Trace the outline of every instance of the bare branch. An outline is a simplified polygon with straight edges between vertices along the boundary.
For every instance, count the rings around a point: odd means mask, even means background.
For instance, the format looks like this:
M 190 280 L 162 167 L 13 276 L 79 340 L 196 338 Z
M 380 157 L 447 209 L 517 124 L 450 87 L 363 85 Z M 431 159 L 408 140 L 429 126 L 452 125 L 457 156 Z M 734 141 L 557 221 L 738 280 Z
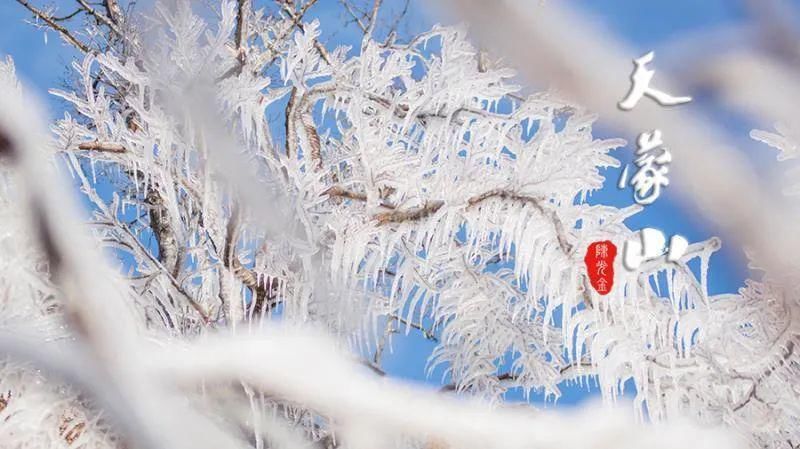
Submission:
M 417 330 L 421 332 L 424 338 L 438 343 L 438 339 L 433 332 L 429 330 L 419 323 L 409 321 L 396 314 L 391 314 L 387 316 L 390 320 L 394 320 L 401 324 Z
M 318 133 L 310 111 L 305 111 L 300 114 L 300 120 L 303 126 L 304 133 L 310 147 L 309 152 L 313 168 L 316 172 L 322 169 L 321 144 L 320 138 Z
M 83 9 L 79 8 L 77 9 L 71 13 L 65 16 L 59 17 L 52 17 L 52 20 L 57 22 L 64 21 L 68 20 L 83 12 Z
M 559 245 L 563 253 L 568 256 L 573 252 L 573 246 L 569 243 L 565 227 L 554 210 L 548 210 L 541 203 L 546 200 L 517 194 L 517 193 L 502 189 L 494 189 L 469 199 L 468 202 L 469 206 L 474 206 L 490 198 L 496 198 L 526 203 L 531 205 L 544 216 L 549 218 L 553 224 Z
M 82 7 L 85 10 L 98 20 L 107 26 L 119 37 L 123 37 L 123 34 L 117 25 L 117 23 L 105 15 L 101 14 L 95 9 L 85 0 L 76 0 Z
M 123 145 L 114 143 L 103 142 L 99 142 L 88 142 L 82 143 L 78 145 L 78 149 L 82 150 L 86 150 L 102 152 L 113 153 L 125 153 L 127 150 Z
M 147 192 L 145 198 L 145 202 L 149 207 L 149 223 L 157 242 L 159 252 L 158 254 L 159 260 L 173 277 L 177 277 L 180 270 L 179 258 L 179 249 L 178 244 L 168 210 L 165 206 L 162 196 L 155 183 L 147 183 Z
M 553 224 L 560 248 L 565 255 L 569 257 L 573 250 L 573 245 L 569 242 L 566 229 L 554 210 L 550 210 L 541 203 L 546 200 L 523 195 L 504 189 L 493 189 L 467 199 L 467 207 L 476 206 L 485 201 L 494 198 L 504 200 L 522 202 L 531 205 L 544 216 L 548 218 Z M 378 214 L 374 216 L 379 224 L 395 223 L 423 219 L 435 213 L 445 204 L 443 200 L 428 201 L 424 206 L 407 210 L 397 210 Z
M 370 22 L 364 36 L 364 41 L 370 40 L 377 24 L 377 20 L 379 11 L 382 1 L 383 0 L 374 0 L 374 2 L 370 18 Z
M 499 382 L 509 381 L 513 381 L 517 379 L 517 375 L 510 373 L 504 373 L 502 374 L 498 374 L 493 377 Z M 441 387 L 439 391 L 444 392 L 457 391 L 457 383 L 451 383 Z
M 121 8 L 119 4 L 118 0 L 103 0 L 103 3 L 106 9 L 108 16 L 112 22 L 116 25 L 122 24 L 124 20 L 124 16 Z
M 427 201 L 423 206 L 404 210 L 398 210 L 377 214 L 372 218 L 375 218 L 379 225 L 390 223 L 398 223 L 408 221 L 413 221 L 426 218 L 435 213 L 445 205 L 444 201 L 440 200 L 435 200 L 431 201 Z
M 335 197 L 339 197 L 361 201 L 367 201 L 367 195 L 363 193 L 355 192 L 345 189 L 338 185 L 334 185 L 328 189 L 323 193 Z
M 290 7 L 286 13 L 289 14 L 292 22 L 290 26 L 286 27 L 274 40 L 276 42 L 282 42 L 291 34 L 295 27 L 302 25 L 301 21 L 304 15 L 312 5 L 316 3 L 317 0 L 309 0 L 301 9 L 299 13 L 295 13 Z M 263 66 L 269 66 L 278 58 L 279 52 L 276 48 L 276 45 L 272 42 L 265 42 L 265 44 L 269 49 L 272 54 L 270 58 L 266 60 Z
M 53 18 L 41 10 L 36 8 L 26 0 L 15 0 L 20 4 L 30 11 L 38 18 L 45 22 L 48 26 L 59 33 L 67 42 L 71 44 L 83 53 L 88 53 L 92 52 L 89 46 L 83 43 L 70 33 L 71 32 L 54 21 Z
M 353 9 L 349 2 L 346 0 L 339 0 L 340 2 L 348 13 L 350 15 L 361 30 L 366 33 L 368 28 L 362 21 L 361 19 Z
M 299 12 L 295 12 L 291 7 L 289 2 L 280 2 L 283 10 L 292 19 L 294 24 L 302 31 L 304 27 L 301 21 L 302 18 L 305 13 L 317 0 L 311 0 L 301 8 Z M 314 46 L 324 61 L 329 65 L 331 65 L 331 61 L 330 56 L 326 48 L 316 39 L 314 41 Z
M 398 26 L 403 18 L 407 15 L 410 3 L 410 0 L 405 0 L 404 6 L 400 13 L 396 16 L 394 21 L 390 27 L 388 33 L 387 39 L 387 43 L 389 43 L 393 40 L 393 36 L 396 34 Z
M 231 270 L 239 281 L 243 283 L 252 292 L 253 298 L 253 303 L 251 307 L 253 311 L 260 312 L 265 306 L 269 309 L 277 306 L 276 297 L 271 291 L 278 286 L 278 279 L 272 279 L 268 282 L 259 282 L 258 277 L 254 272 L 244 266 L 235 254 L 235 250 L 238 238 L 238 231 L 241 221 L 241 213 L 238 204 L 233 204 L 232 209 L 231 216 L 228 221 L 226 236 L 227 240 L 222 258 L 225 267 Z
M 288 101 L 285 113 L 285 127 L 286 149 L 286 156 L 291 158 L 293 154 L 297 154 L 296 148 L 297 144 L 296 139 L 295 110 L 295 106 L 297 102 L 297 88 L 293 87 Z
M 251 0 L 237 0 L 237 18 L 235 34 L 235 46 L 237 51 L 238 67 L 238 72 L 240 72 L 246 61 L 246 50 L 245 46 L 249 33 L 248 17 L 251 9 Z

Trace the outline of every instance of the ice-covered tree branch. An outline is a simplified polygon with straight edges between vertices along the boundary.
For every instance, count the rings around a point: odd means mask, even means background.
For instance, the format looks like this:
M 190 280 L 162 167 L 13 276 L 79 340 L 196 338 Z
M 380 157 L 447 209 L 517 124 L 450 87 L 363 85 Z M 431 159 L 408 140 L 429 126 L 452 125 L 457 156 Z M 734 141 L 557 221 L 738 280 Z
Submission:
M 756 403 L 772 401 L 793 369 L 795 322 L 755 303 L 775 296 L 759 283 L 739 295 L 708 297 L 708 259 L 719 246 L 717 239 L 694 245 L 677 264 L 660 258 L 631 273 L 618 266 L 619 282 L 612 293 L 601 298 L 588 289 L 582 255 L 593 240 L 612 240 L 620 246 L 636 235 L 623 221 L 638 210 L 588 204 L 585 197 L 605 184 L 601 169 L 619 164 L 608 152 L 626 142 L 593 137 L 594 115 L 551 94 L 522 95 L 513 70 L 487 63 L 487 54 L 471 45 L 463 28 L 438 27 L 419 35 L 375 41 L 382 3 L 375 0 L 359 19 L 365 35 L 357 51 L 326 47 L 320 40 L 322 23 L 305 18 L 314 1 L 284 2 L 262 10 L 249 1 L 223 1 L 207 21 L 185 0 L 160 3 L 148 22 L 150 39 L 139 39 L 136 13 L 124 13 L 119 2 L 107 0 L 100 5 L 78 3 L 93 20 L 91 35 L 107 37 L 74 64 L 76 88 L 52 91 L 70 105 L 68 110 L 35 145 L 49 158 L 62 157 L 90 206 L 90 235 L 71 242 L 72 226 L 62 235 L 58 226 L 65 206 L 35 183 L 35 169 L 13 165 L 18 152 L 4 149 L 11 168 L 34 193 L 27 205 L 35 217 L 26 236 L 42 248 L 37 254 L 16 238 L 9 240 L 14 256 L 35 275 L 0 275 L 0 283 L 19 300 L 42 306 L 17 315 L 67 324 L 63 338 L 77 338 L 104 369 L 151 437 L 169 447 L 279 447 L 287 425 L 312 444 L 418 447 L 434 437 L 453 446 L 626 447 L 684 445 L 681 431 L 662 439 L 627 420 L 598 419 L 585 429 L 603 437 L 580 439 L 561 418 L 455 402 L 437 393 L 419 393 L 387 381 L 383 387 L 342 360 L 362 360 L 363 368 L 382 375 L 381 353 L 402 330 L 419 332 L 434 345 L 429 368 L 442 366 L 449 378 L 447 389 L 498 404 L 512 388 L 558 397 L 564 381 L 596 382 L 606 402 L 614 403 L 626 382 L 633 383 L 639 419 L 666 420 L 689 412 L 715 424 L 748 420 Z M 114 431 L 89 418 L 96 410 L 68 398 L 87 417 L 80 433 L 96 447 L 119 447 Z M 269 332 L 278 320 L 289 326 L 325 328 L 334 344 L 299 333 Z M 1 191 L 0 213 L 13 215 L 16 196 Z M 52 401 L 15 402 L 13 397 L 5 407 L 47 408 Z M 116 275 L 93 253 L 102 247 L 123 276 Z M 766 344 L 771 355 L 784 346 L 786 357 L 757 358 Z M 764 330 L 754 335 L 741 331 L 743 321 Z M 785 327 L 775 331 L 771 318 Z

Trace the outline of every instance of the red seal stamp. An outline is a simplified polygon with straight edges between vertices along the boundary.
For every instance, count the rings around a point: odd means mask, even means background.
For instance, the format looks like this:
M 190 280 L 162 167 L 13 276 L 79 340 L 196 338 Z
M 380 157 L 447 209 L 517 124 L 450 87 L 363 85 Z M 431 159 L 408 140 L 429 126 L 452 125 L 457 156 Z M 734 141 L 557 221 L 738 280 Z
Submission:
M 591 286 L 601 295 L 606 295 L 612 290 L 614 279 L 614 261 L 617 254 L 617 248 L 610 240 L 594 242 L 588 246 L 584 259 Z

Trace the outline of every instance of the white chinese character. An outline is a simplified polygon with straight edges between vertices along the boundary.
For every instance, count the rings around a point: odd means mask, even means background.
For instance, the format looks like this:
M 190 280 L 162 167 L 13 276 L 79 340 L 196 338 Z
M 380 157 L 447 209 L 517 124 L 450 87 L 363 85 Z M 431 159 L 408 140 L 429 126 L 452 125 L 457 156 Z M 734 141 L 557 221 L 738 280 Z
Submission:
M 629 91 L 626 97 L 618 103 L 619 108 L 623 110 L 629 110 L 633 109 L 641 98 L 646 95 L 650 97 L 663 106 L 671 106 L 686 103 L 693 99 L 689 96 L 684 96 L 676 97 L 664 92 L 649 86 L 650 82 L 655 74 L 655 70 L 650 70 L 644 67 L 654 59 L 654 53 L 652 51 L 637 59 L 634 59 L 635 68 L 630 77 L 632 83 Z
M 661 187 L 670 184 L 667 176 L 669 169 L 668 165 L 671 161 L 671 154 L 666 148 L 661 148 L 661 154 L 657 156 L 647 152 L 663 145 L 660 130 L 655 130 L 649 133 L 645 132 L 640 135 L 637 141 L 638 148 L 636 154 L 640 155 L 634 162 L 639 168 L 631 180 L 631 185 L 635 188 L 634 199 L 638 204 L 646 205 L 651 204 L 660 196 Z
M 683 237 L 679 235 L 673 235 L 670 239 L 669 248 L 665 248 L 666 240 L 664 234 L 660 230 L 652 228 L 642 228 L 639 239 L 626 241 L 623 251 L 623 266 L 630 271 L 636 270 L 643 262 L 663 256 L 666 252 L 666 260 L 670 262 L 678 261 L 686 252 L 688 248 L 688 241 Z
M 663 164 L 669 162 L 671 156 L 667 150 L 663 150 L 663 152 L 658 158 L 651 155 L 645 155 L 636 160 L 636 163 L 640 168 L 630 181 L 635 190 L 634 199 L 636 203 L 643 205 L 647 205 L 651 204 L 659 197 L 662 186 L 666 186 L 670 183 L 667 175 L 669 171 L 669 167 Z
M 609 291 L 608 290 L 607 282 L 604 278 L 600 278 L 597 283 L 597 291 L 601 293 Z
M 600 276 L 606 276 L 606 270 L 608 266 L 608 264 L 605 260 L 601 260 L 597 262 L 595 266 L 597 269 L 596 274 Z
M 644 261 L 659 257 L 666 251 L 665 246 L 666 240 L 664 234 L 660 230 L 653 228 L 642 228 L 639 239 L 626 241 L 623 253 L 623 265 L 629 270 L 636 270 Z
M 686 252 L 688 248 L 688 241 L 683 237 L 679 235 L 673 235 L 670 240 L 669 250 L 667 258 L 668 261 L 673 262 L 680 260 Z
M 659 129 L 655 129 L 651 132 L 646 132 L 640 133 L 637 139 L 637 149 L 636 154 L 640 155 L 648 152 L 658 147 L 663 145 L 662 134 Z
M 618 181 L 618 189 L 622 189 L 627 185 L 628 181 L 628 170 L 629 166 L 626 164 L 622 172 Z
M 595 246 L 595 257 L 600 258 L 607 258 L 608 256 L 608 245 L 603 243 Z

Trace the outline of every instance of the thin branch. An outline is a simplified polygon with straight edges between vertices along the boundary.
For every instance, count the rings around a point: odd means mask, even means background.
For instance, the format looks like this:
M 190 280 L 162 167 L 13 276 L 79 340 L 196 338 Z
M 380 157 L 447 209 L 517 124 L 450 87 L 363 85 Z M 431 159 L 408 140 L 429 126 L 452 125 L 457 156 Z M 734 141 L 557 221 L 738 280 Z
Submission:
M 272 53 L 271 57 L 262 64 L 259 64 L 259 67 L 263 67 L 271 65 L 279 56 L 280 52 L 274 42 L 280 43 L 286 39 L 296 26 L 300 26 L 302 25 L 301 21 L 303 16 L 312 5 L 316 3 L 317 0 L 310 0 L 301 8 L 299 13 L 295 13 L 293 10 L 289 9 L 287 13 L 290 15 L 291 21 L 291 25 L 285 28 L 285 30 L 275 37 L 272 42 L 267 41 L 265 44 Z
M 369 25 L 365 33 L 363 40 L 365 42 L 371 38 L 377 24 L 377 20 L 379 11 L 382 1 L 383 0 L 374 0 L 374 2 L 371 14 L 370 21 Z
M 55 22 L 51 16 L 33 6 L 26 0 L 15 0 L 20 4 L 27 9 L 37 17 L 43 21 L 51 28 L 61 34 L 64 39 L 83 53 L 90 53 L 93 51 L 85 44 L 72 35 L 67 29 Z
M 238 52 L 242 52 L 244 44 L 247 38 L 247 25 L 246 14 L 248 13 L 250 6 L 250 0 L 237 0 L 237 17 L 235 37 L 235 44 Z
M 287 157 L 297 153 L 297 130 L 295 121 L 299 120 L 302 126 L 302 130 L 310 147 L 307 152 L 312 162 L 314 171 L 322 169 L 321 146 L 321 142 L 312 117 L 310 109 L 313 104 L 309 99 L 333 90 L 333 86 L 328 84 L 324 84 L 307 91 L 298 99 L 297 97 L 298 89 L 293 86 L 285 113 L 286 145 Z
M 573 377 L 583 375 L 591 375 L 595 374 L 590 370 L 594 368 L 594 366 L 589 362 L 585 360 L 575 364 L 571 364 L 561 367 L 559 371 L 559 375 L 561 376 L 562 380 L 566 380 L 566 377 Z M 589 370 L 584 370 L 588 368 Z
M 356 192 L 344 188 L 339 185 L 334 185 L 326 190 L 321 194 L 325 195 L 329 195 L 331 197 L 345 198 L 362 202 L 366 202 L 368 199 L 365 193 Z M 382 199 L 380 206 L 389 209 L 395 209 L 396 207 L 392 204 Z
M 573 250 L 573 246 L 569 243 L 564 225 L 554 210 L 547 210 L 541 203 L 545 200 L 518 194 L 514 192 L 502 189 L 494 189 L 469 199 L 468 202 L 469 206 L 473 206 L 491 198 L 497 198 L 506 200 L 523 202 L 531 205 L 544 216 L 548 217 L 553 224 L 559 245 L 562 251 L 566 256 L 570 256 Z
M 180 263 L 180 251 L 168 209 L 164 204 L 163 196 L 155 183 L 149 182 L 146 187 L 145 204 L 149 205 L 149 224 L 158 245 L 158 258 L 172 276 L 177 278 L 181 268 Z M 134 176 L 135 180 L 139 176 Z
M 51 17 L 52 20 L 57 22 L 64 21 L 68 20 L 74 17 L 80 13 L 83 12 L 83 9 L 79 8 L 77 9 L 71 13 L 65 16 L 59 17 Z
M 251 0 L 237 0 L 237 19 L 235 35 L 235 43 L 237 54 L 237 64 L 218 77 L 216 81 L 221 81 L 235 75 L 239 75 L 244 67 L 246 60 L 246 51 L 244 46 L 248 37 L 248 30 L 246 18 L 247 13 L 251 10 Z M 311 0 L 302 7 L 299 13 L 296 13 L 284 3 L 283 8 L 289 13 L 293 23 L 288 28 L 279 35 L 275 37 L 274 42 L 266 41 L 264 43 L 270 50 L 272 54 L 269 60 L 262 64 L 256 61 L 258 67 L 268 66 L 276 60 L 280 52 L 277 48 L 276 43 L 282 42 L 291 32 L 296 25 L 302 29 L 301 19 L 306 12 L 317 0 Z
M 310 147 L 309 152 L 310 158 L 312 162 L 313 170 L 318 171 L 322 169 L 323 163 L 321 153 L 321 141 L 314 122 L 311 112 L 307 110 L 300 114 L 300 121 L 303 126 L 305 137 Z
M 387 40 L 387 43 L 389 43 L 394 39 L 391 39 L 393 35 L 396 35 L 396 32 L 401 20 L 405 17 L 409 10 L 410 0 L 405 0 L 405 2 L 402 10 L 396 17 L 389 29 Z
M 93 142 L 87 142 L 79 144 L 78 147 L 79 150 L 84 150 L 100 152 L 113 153 L 117 154 L 124 153 L 127 151 L 123 145 L 114 143 L 102 142 L 97 141 Z
M 311 0 L 301 8 L 299 12 L 295 12 L 290 6 L 290 2 L 280 2 L 283 9 L 286 13 L 292 19 L 294 24 L 302 31 L 304 31 L 304 26 L 301 21 L 301 19 L 306 12 L 318 0 Z M 331 62 L 330 56 L 326 48 L 320 43 L 318 39 L 314 39 L 314 46 L 324 61 L 330 66 Z
M 552 222 L 559 245 L 563 253 L 569 257 L 573 250 L 573 246 L 568 240 L 566 229 L 554 210 L 549 210 L 541 203 L 546 200 L 518 194 L 515 192 L 503 189 L 493 189 L 467 199 L 467 207 L 476 206 L 485 201 L 494 198 L 506 200 L 523 202 L 531 205 Z M 440 200 L 428 201 L 424 206 L 405 210 L 397 210 L 378 214 L 374 216 L 379 225 L 417 220 L 426 218 L 435 213 L 444 205 L 444 201 Z
M 517 379 L 517 375 L 510 373 L 497 374 L 499 375 L 494 376 L 499 382 L 508 381 L 513 381 Z M 457 383 L 451 383 L 441 387 L 439 391 L 442 392 L 456 391 L 457 387 Z
M 136 236 L 128 227 L 120 223 L 114 223 L 114 226 L 120 229 L 135 243 L 138 248 L 140 253 L 146 257 L 158 270 L 158 274 L 165 276 L 176 291 L 184 297 L 192 308 L 198 313 L 204 324 L 210 323 L 210 318 L 200 303 L 195 300 L 183 287 L 178 281 L 166 268 L 161 262 L 152 255 L 148 249 L 143 246 L 140 240 Z
M 128 149 L 124 146 L 120 144 L 108 142 L 93 141 L 95 142 L 85 142 L 78 145 L 78 150 L 87 151 L 91 151 L 101 153 L 120 154 L 124 154 L 128 152 Z M 181 177 L 179 181 L 182 187 L 193 199 L 199 203 L 202 202 L 202 195 L 198 192 L 196 187 L 191 185 L 185 178 Z M 159 168 L 165 168 L 159 164 Z
M 85 10 L 99 21 L 107 26 L 116 34 L 120 37 L 123 37 L 123 34 L 114 21 L 105 15 L 101 14 L 95 9 L 85 0 L 76 0 L 83 8 Z
M 366 366 L 368 368 L 372 371 L 379 376 L 383 377 L 386 376 L 386 372 L 375 363 L 367 360 L 360 359 L 358 362 L 362 365 Z
M 287 158 L 291 158 L 293 154 L 297 153 L 296 148 L 297 144 L 296 139 L 296 130 L 294 121 L 295 107 L 297 100 L 297 88 L 293 87 L 288 101 L 285 113 L 285 127 L 286 149 L 286 154 Z
M 247 18 L 251 8 L 251 0 L 237 0 L 237 17 L 235 35 L 235 45 L 237 53 L 237 59 L 238 63 L 235 72 L 236 75 L 240 74 L 246 62 L 247 56 L 247 52 L 245 46 L 247 40 L 249 36 L 249 31 Z
M 434 214 L 444 206 L 445 202 L 441 200 L 427 201 L 423 206 L 404 210 L 397 210 L 376 214 L 374 217 L 377 221 L 379 225 L 390 223 L 397 223 L 409 221 L 414 221 L 426 218 Z
M 105 6 L 109 19 L 115 23 L 113 24 L 119 25 L 123 23 L 124 17 L 122 10 L 117 0 L 103 0 L 103 5 Z
M 322 193 L 334 197 L 338 197 L 350 199 L 365 202 L 367 201 L 367 195 L 364 193 L 356 192 L 345 189 L 338 185 L 334 185 Z
M 582 375 L 592 375 L 592 371 L 586 372 L 581 371 L 585 368 L 593 368 L 593 365 L 587 361 L 582 361 L 578 363 L 566 365 L 558 369 L 558 373 L 562 381 L 567 379 L 564 377 L 572 377 Z M 503 381 L 513 382 L 518 380 L 518 375 L 516 374 L 507 372 L 507 373 L 500 374 L 495 376 L 499 382 L 505 382 Z M 456 391 L 457 386 L 455 382 L 442 386 L 440 390 L 441 392 L 452 391 Z M 576 373 L 572 372 L 578 370 L 580 371 Z
M 749 390 L 745 397 L 735 405 L 732 408 L 732 412 L 736 412 L 743 408 L 748 404 L 749 404 L 751 400 L 757 398 L 757 390 L 758 382 L 753 381 Z
M 276 298 L 271 292 L 278 284 L 278 279 L 272 279 L 267 283 L 259 282 L 257 274 L 244 266 L 235 254 L 235 249 L 238 238 L 238 230 L 241 219 L 241 213 L 237 204 L 232 205 L 232 212 L 227 227 L 227 238 L 222 259 L 226 268 L 230 269 L 239 281 L 252 291 L 253 301 L 252 310 L 259 311 L 266 305 L 271 309 L 277 305 Z
M 359 16 L 355 12 L 350 4 L 347 0 L 339 0 L 339 1 L 361 30 L 365 33 L 367 32 L 367 25 L 364 24 Z
M 80 169 L 77 172 L 86 191 L 92 200 L 97 206 L 111 221 L 107 224 L 114 228 L 122 231 L 123 235 L 127 236 L 138 251 L 156 267 L 161 275 L 165 275 L 172 285 L 188 302 L 191 306 L 200 316 L 206 325 L 210 322 L 208 315 L 201 305 L 184 289 L 173 274 L 177 265 L 172 267 L 172 270 L 168 269 L 162 262 L 162 258 L 166 260 L 166 254 L 162 248 L 162 241 L 158 241 L 159 247 L 159 259 L 155 258 L 151 253 L 149 249 L 145 248 L 137 236 L 124 224 L 119 222 L 114 214 L 110 211 L 96 194 L 91 194 L 91 187 L 88 180 Z M 102 144 L 99 148 L 114 148 L 114 144 Z M 152 189 L 148 188 L 148 196 Z M 154 233 L 158 233 L 156 229 L 153 229 Z M 151 214 L 151 227 L 153 218 Z M 155 221 L 159 221 L 158 216 Z M 136 179 L 135 174 L 132 178 Z M 132 250 L 133 246 L 129 245 Z
M 388 315 L 389 320 L 394 320 L 401 324 L 420 331 L 425 338 L 438 343 L 438 339 L 433 332 L 429 330 L 423 326 L 419 323 L 409 321 L 403 318 L 396 314 L 392 314 Z

